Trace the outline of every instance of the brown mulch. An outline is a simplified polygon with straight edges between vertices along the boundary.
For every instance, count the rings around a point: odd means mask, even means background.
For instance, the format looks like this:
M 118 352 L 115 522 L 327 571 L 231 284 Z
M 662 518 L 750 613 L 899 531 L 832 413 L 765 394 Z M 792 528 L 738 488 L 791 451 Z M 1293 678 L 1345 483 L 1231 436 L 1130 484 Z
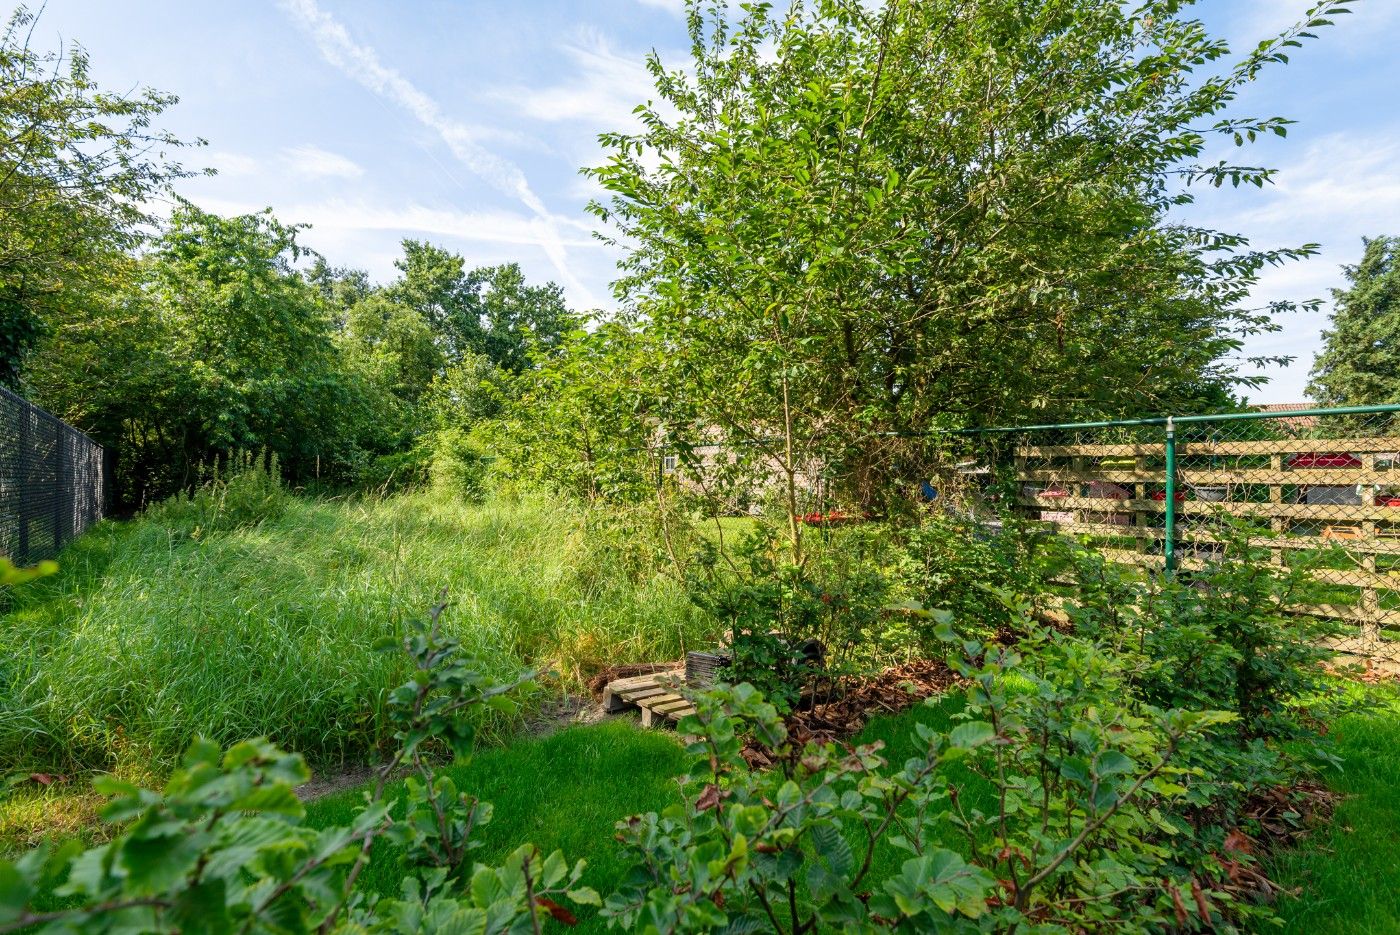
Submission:
M 960 678 L 941 661 L 920 660 L 889 668 L 872 677 L 845 677 L 828 690 L 817 692 L 817 701 L 792 713 L 786 720 L 790 738 L 798 750 L 809 741 L 820 744 L 838 742 L 859 732 L 873 715 L 897 714 L 959 683 Z M 765 768 L 773 764 L 772 752 L 749 739 L 742 753 L 751 767 Z
M 1336 662 L 1323 665 L 1326 670 L 1333 675 L 1367 684 L 1379 684 L 1385 682 L 1400 682 L 1400 669 L 1378 665 L 1374 660 L 1368 658 L 1363 660 L 1355 661 Z
M 1224 838 L 1222 852 L 1215 854 L 1225 875 L 1224 881 L 1213 881 L 1208 889 L 1229 891 L 1234 897 L 1270 903 L 1283 891 L 1263 870 L 1260 859 L 1270 852 L 1295 846 L 1318 826 L 1328 824 L 1342 796 L 1317 780 L 1301 779 L 1291 787 L 1277 787 L 1257 794 L 1246 804 L 1242 818 L 1255 833 L 1251 834 L 1238 827 L 1229 831 Z

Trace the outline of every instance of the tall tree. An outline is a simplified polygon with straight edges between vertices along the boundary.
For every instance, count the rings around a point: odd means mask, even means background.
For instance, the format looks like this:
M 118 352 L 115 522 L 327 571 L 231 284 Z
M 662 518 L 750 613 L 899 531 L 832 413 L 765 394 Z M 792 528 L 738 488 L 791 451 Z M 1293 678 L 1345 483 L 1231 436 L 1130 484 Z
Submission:
M 386 288 L 388 298 L 412 309 L 431 327 L 447 357 L 454 360 L 484 345 L 481 302 L 475 284 L 468 278 L 463 257 L 423 241 L 405 239 L 402 243 L 404 257 L 394 263 L 401 273 L 400 278 Z
M 135 283 L 109 298 L 100 316 L 71 316 L 35 356 L 32 379 L 39 400 L 118 452 L 126 502 L 137 506 L 191 481 L 196 464 L 235 449 L 267 449 L 279 455 L 286 470 L 297 479 L 344 473 L 356 460 L 359 449 L 381 429 L 382 404 L 360 372 L 337 353 L 331 308 L 295 264 L 308 254 L 297 242 L 299 228 L 281 224 L 269 212 L 224 218 L 184 203 L 176 208 L 165 231 L 142 260 Z
M 1313 250 L 1252 251 L 1242 237 L 1182 225 L 1171 210 L 1194 197 L 1190 183 L 1266 183 L 1269 169 L 1199 161 L 1213 135 L 1247 142 L 1262 133 L 1284 134 L 1288 120 L 1228 114 L 1242 86 L 1286 53 L 1337 4 L 1324 1 L 1304 23 L 1229 65 L 1227 46 L 1183 14 L 1180 0 L 1123 4 L 1089 0 L 891 0 L 879 7 L 840 0 L 801 1 L 779 16 L 766 3 L 744 4 L 741 12 L 690 0 L 691 62 L 673 70 L 650 58 L 658 100 L 642 109 L 643 131 L 604 135 L 612 159 L 592 173 L 612 195 L 593 210 L 631 246 L 616 290 L 627 311 L 676 364 L 666 396 L 698 404 L 702 426 L 764 450 L 792 480 L 805 464 L 823 463 L 871 496 L 918 458 L 917 446 L 887 440 L 941 426 L 1017 419 L 1141 412 L 1176 405 L 1183 392 L 1247 381 L 1231 360 L 1248 334 L 1273 327 L 1268 311 L 1243 304 L 1260 268 Z
M 480 267 L 472 271 L 468 278 L 476 290 L 480 300 L 484 338 L 482 350 L 496 365 L 509 372 L 520 373 L 529 366 L 533 353 L 550 353 L 559 348 L 568 334 L 580 325 L 578 318 L 569 310 L 561 287 L 551 281 L 541 285 L 528 285 L 519 264 L 511 263 L 497 266 Z
M 188 174 L 166 154 L 183 144 L 173 136 L 152 129 L 151 122 L 178 98 L 147 89 L 121 95 L 102 92 L 90 77 L 87 55 L 77 46 L 67 53 L 37 51 L 30 46 L 36 17 L 21 7 L 0 34 L 0 236 L 0 383 L 17 385 L 23 360 L 55 315 L 111 292 L 131 270 L 129 251 L 140 241 L 143 226 L 151 221 L 146 208 L 151 196 L 168 190 L 169 182 Z
M 1315 358 L 1308 390 L 1320 403 L 1343 406 L 1400 403 L 1400 237 L 1384 236 L 1365 240 L 1361 263 L 1342 267 L 1349 287 L 1333 290 L 1334 306 L 1330 329 L 1323 332 L 1324 349 Z

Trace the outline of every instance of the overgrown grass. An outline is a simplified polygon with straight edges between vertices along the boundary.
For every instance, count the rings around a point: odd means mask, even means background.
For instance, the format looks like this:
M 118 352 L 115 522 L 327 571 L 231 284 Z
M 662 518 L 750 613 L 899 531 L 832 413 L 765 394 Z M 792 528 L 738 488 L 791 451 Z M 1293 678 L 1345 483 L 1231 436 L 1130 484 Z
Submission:
M 11 771 L 111 769 L 134 763 L 159 769 L 201 732 L 224 743 L 262 734 L 320 764 L 364 756 L 385 739 L 385 696 L 402 673 L 400 656 L 372 652 L 372 644 L 411 615 L 422 615 L 444 586 L 454 602 L 444 621 L 494 674 L 509 675 L 523 666 L 552 666 L 567 682 L 613 662 L 677 656 L 683 646 L 705 642 L 707 625 L 669 578 L 642 574 L 585 532 L 581 516 L 568 506 L 536 498 L 471 505 L 429 493 L 336 502 L 294 497 L 281 514 L 253 526 L 203 534 L 172 514 L 101 526 L 60 555 L 60 574 L 16 589 L 0 622 L 0 759 Z

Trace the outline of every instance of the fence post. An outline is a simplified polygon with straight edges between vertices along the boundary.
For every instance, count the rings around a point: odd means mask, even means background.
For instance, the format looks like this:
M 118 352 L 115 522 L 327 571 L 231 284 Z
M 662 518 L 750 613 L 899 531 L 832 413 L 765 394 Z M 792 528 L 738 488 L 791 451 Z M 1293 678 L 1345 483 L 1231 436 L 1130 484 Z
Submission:
M 31 413 L 22 407 L 17 410 L 19 417 L 19 440 L 13 467 L 18 477 L 18 487 L 21 492 L 17 509 L 17 536 L 15 562 L 22 565 L 28 563 L 30 551 L 28 497 L 23 493 L 29 489 L 31 481 L 30 468 L 32 457 L 30 449 L 32 442 L 30 423 Z
M 1176 513 L 1176 452 L 1173 417 L 1168 416 L 1166 421 L 1165 438 L 1165 495 L 1164 540 L 1164 561 L 1166 576 L 1171 577 L 1176 570 L 1175 537 Z
M 62 545 L 64 537 L 64 508 L 65 468 L 64 459 L 65 439 L 62 431 L 55 425 L 54 431 L 53 468 L 54 480 L 52 494 L 52 508 L 53 546 L 55 554 Z

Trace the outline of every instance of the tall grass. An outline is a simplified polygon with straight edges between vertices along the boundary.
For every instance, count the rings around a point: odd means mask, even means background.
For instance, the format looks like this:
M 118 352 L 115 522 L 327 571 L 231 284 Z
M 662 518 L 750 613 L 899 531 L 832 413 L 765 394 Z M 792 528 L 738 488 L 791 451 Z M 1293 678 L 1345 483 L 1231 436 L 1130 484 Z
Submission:
M 444 620 L 490 669 L 505 675 L 524 666 L 553 667 L 567 683 L 609 663 L 674 656 L 709 633 L 674 581 L 629 567 L 584 532 L 583 518 L 574 508 L 540 499 L 497 500 L 473 506 L 440 494 L 418 493 L 383 499 L 336 501 L 295 498 L 264 521 L 214 532 L 198 527 L 187 511 L 160 511 L 127 524 L 104 524 L 61 554 L 59 575 L 16 588 L 0 621 L 0 761 L 21 768 L 113 768 L 130 759 L 158 766 L 175 757 L 197 732 L 225 742 L 263 734 L 320 762 L 363 757 L 385 739 L 385 696 L 402 674 L 397 656 L 374 653 L 370 646 L 410 616 L 422 614 L 445 586 L 454 604 Z

